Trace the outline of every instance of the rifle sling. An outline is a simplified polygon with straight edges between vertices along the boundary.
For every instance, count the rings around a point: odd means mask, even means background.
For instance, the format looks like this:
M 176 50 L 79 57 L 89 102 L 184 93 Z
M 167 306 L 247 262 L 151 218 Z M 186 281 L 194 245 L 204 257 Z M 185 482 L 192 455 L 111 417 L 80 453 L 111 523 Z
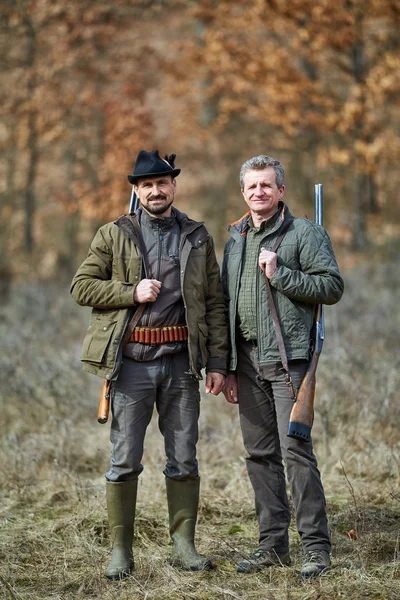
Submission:
M 146 249 L 144 243 L 142 234 L 140 226 L 136 217 L 129 216 L 134 229 L 137 236 L 137 240 L 139 248 L 141 253 L 144 273 L 146 278 L 149 278 L 150 274 L 150 266 L 148 260 Z M 144 311 L 147 306 L 147 303 L 143 303 L 138 306 L 135 312 L 126 329 L 122 345 L 122 350 L 127 345 L 131 337 L 133 331 L 137 325 Z
M 275 330 L 281 361 L 286 374 L 286 382 L 288 386 L 292 400 L 297 399 L 289 369 L 286 351 L 281 328 L 272 293 L 270 282 L 264 272 L 271 314 Z M 280 245 L 294 219 L 289 219 L 284 225 L 280 234 L 271 250 L 271 251 L 275 253 Z

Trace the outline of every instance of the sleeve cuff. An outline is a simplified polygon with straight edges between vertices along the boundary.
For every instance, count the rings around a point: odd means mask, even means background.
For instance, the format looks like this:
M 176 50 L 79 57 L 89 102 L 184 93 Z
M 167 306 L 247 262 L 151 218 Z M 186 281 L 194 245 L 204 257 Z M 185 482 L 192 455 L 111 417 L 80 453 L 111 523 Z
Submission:
M 226 361 L 218 358 L 210 358 L 207 363 L 206 368 L 206 372 L 217 372 L 222 374 L 225 375 L 227 374 L 227 368 Z
M 128 283 L 122 283 L 120 290 L 120 296 L 119 301 L 121 306 L 132 306 L 137 304 L 134 299 L 134 295 L 136 287 L 135 285 Z

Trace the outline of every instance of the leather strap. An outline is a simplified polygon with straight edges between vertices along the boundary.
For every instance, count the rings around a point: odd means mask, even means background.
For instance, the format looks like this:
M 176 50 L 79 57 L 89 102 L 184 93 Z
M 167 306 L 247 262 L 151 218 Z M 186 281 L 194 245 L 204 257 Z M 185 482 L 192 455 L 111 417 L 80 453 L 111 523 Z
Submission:
M 140 224 L 139 226 L 138 218 L 136 217 L 129 216 L 136 234 L 139 248 L 141 253 L 143 265 L 145 276 L 147 279 L 151 279 L 150 266 L 148 260 L 147 254 L 142 234 Z
M 135 312 L 126 329 L 122 345 L 122 350 L 128 344 L 131 338 L 132 334 L 144 311 L 148 303 L 144 303 L 139 305 Z
M 286 374 L 285 379 L 288 386 L 292 400 L 297 399 L 289 369 L 286 351 L 281 328 L 272 293 L 270 282 L 264 272 L 266 285 L 272 318 L 275 330 L 281 361 Z M 291 224 L 293 223 L 294 219 L 289 219 L 284 224 L 282 231 L 271 250 L 271 251 L 275 253 L 285 236 Z
M 129 216 L 131 221 L 137 237 L 138 244 L 141 254 L 143 266 L 144 273 L 146 278 L 150 278 L 150 268 L 141 230 L 141 229 L 136 216 L 135 217 Z M 139 305 L 127 327 L 122 344 L 123 350 L 129 342 L 131 338 L 132 334 L 140 319 L 144 311 L 147 306 L 147 303 L 143 303 Z

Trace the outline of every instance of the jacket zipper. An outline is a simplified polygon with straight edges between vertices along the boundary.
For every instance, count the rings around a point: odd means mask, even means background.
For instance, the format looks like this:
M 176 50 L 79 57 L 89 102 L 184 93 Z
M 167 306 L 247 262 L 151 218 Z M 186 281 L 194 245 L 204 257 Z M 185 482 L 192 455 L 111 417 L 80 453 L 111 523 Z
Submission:
M 155 278 L 156 280 L 160 281 L 161 271 L 162 246 L 163 239 L 162 231 L 159 224 L 157 224 L 157 236 L 158 250 L 158 254 L 157 258 L 158 262 L 157 270 Z M 153 306 L 153 302 L 147 308 L 143 325 L 147 326 L 151 326 L 151 315 Z M 140 361 L 142 359 L 145 352 L 145 347 L 140 347 L 139 355 L 138 360 Z M 152 274 L 148 274 L 149 278 Z
M 201 377 L 195 368 L 193 361 L 193 358 L 189 341 L 190 341 L 190 331 L 188 331 L 188 341 L 187 345 L 189 360 L 189 374 L 194 375 L 198 381 Z M 184 306 L 186 323 L 188 323 L 187 304 L 184 292 L 184 279 L 185 273 L 183 268 L 180 273 L 180 280 L 181 292 Z M 181 259 L 182 252 L 188 236 L 190 234 L 202 225 L 201 223 L 195 226 L 184 234 L 181 241 L 179 249 L 179 259 Z M 186 272 L 186 266 L 185 269 Z

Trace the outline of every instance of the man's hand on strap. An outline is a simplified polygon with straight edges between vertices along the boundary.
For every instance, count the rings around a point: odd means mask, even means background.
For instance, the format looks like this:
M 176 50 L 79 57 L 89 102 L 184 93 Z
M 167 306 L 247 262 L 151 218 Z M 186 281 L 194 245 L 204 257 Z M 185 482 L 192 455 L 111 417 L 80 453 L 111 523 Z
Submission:
M 134 296 L 135 303 L 139 303 L 154 302 L 157 298 L 160 292 L 162 284 L 160 281 L 152 279 L 142 279 L 135 289 Z
M 271 279 L 277 267 L 277 253 L 269 251 L 262 247 L 260 252 L 259 259 L 259 266 L 264 272 L 267 278 Z
M 214 395 L 218 395 L 222 390 L 224 386 L 225 382 L 225 376 L 217 372 L 208 372 L 206 376 L 205 390 L 207 394 L 210 393 Z

